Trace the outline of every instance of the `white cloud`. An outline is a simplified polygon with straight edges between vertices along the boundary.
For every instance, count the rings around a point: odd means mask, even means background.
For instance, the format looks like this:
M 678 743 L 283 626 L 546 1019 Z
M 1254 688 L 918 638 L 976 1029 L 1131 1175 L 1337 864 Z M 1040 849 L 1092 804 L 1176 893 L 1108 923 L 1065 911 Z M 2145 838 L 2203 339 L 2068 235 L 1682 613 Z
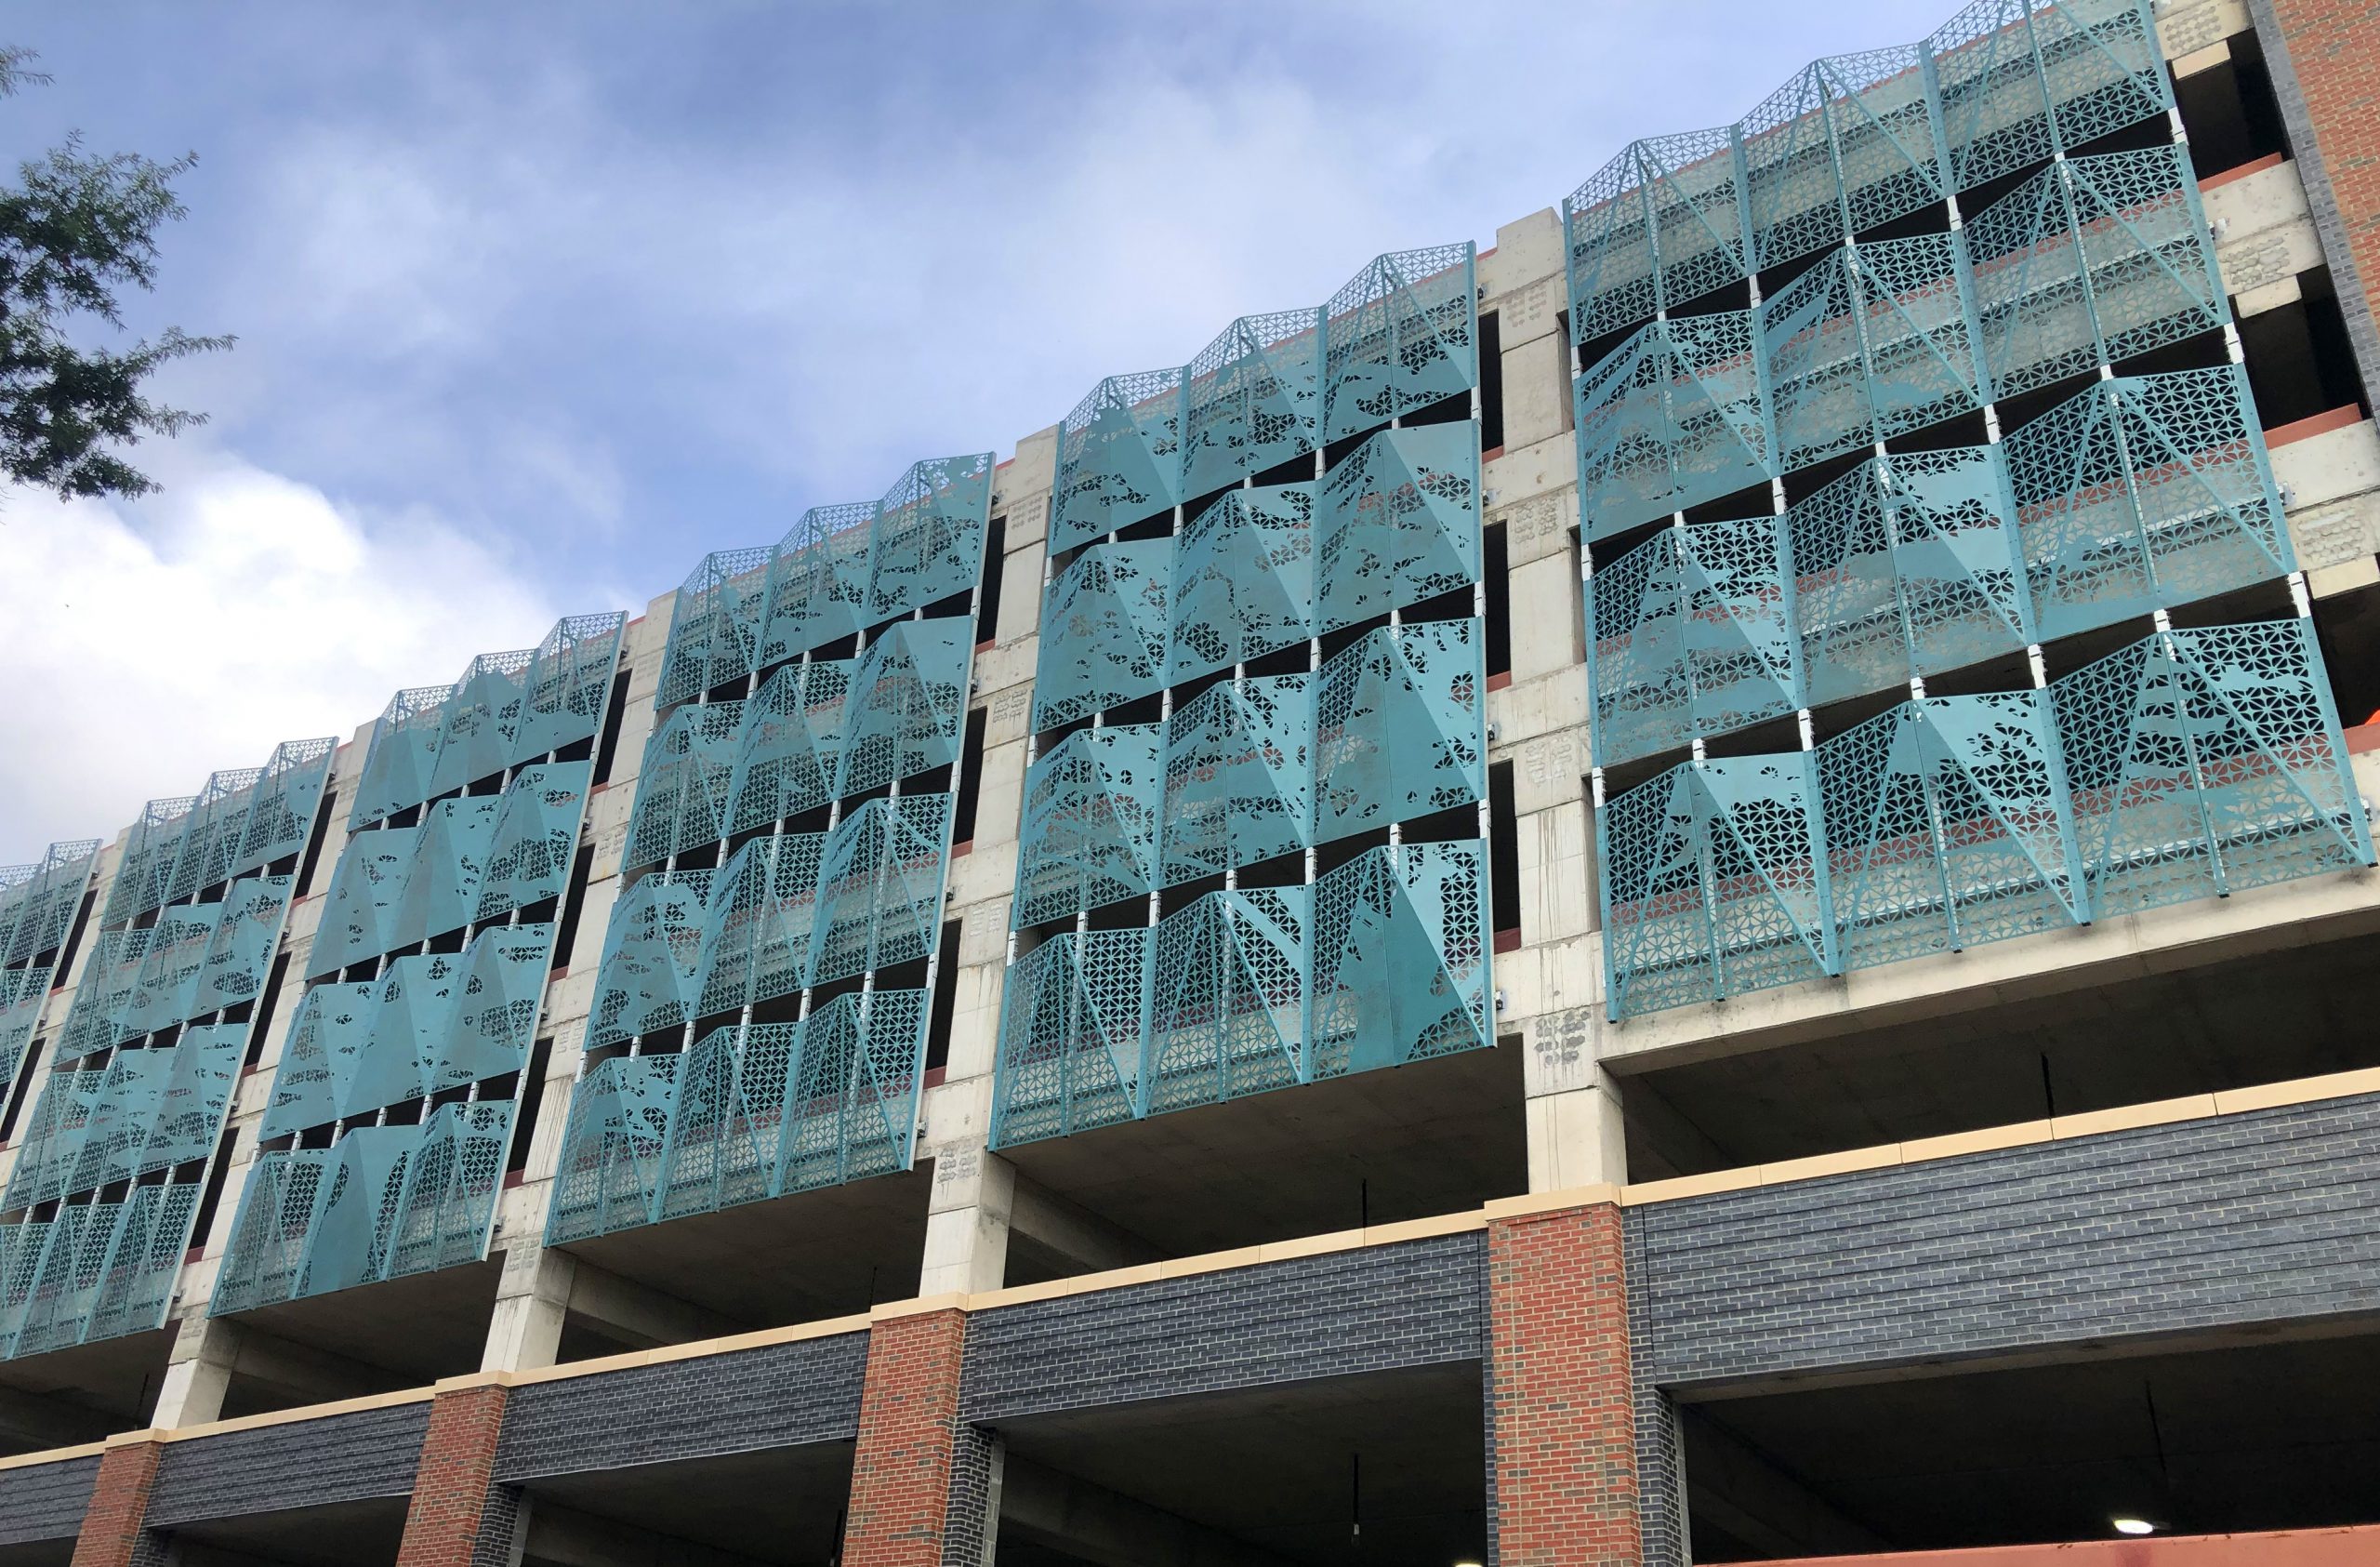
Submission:
M 499 551 L 422 511 L 368 519 L 302 483 L 188 445 L 153 466 L 168 487 L 137 510 L 16 490 L 0 498 L 0 574 L 9 610 L 0 620 L 0 864 L 32 858 L 50 840 L 112 836 L 149 798 L 193 793 L 215 769 L 259 764 L 278 740 L 335 734 L 342 739 L 377 713 L 396 688 L 452 681 L 475 653 L 535 644 L 559 615 L 547 593 Z

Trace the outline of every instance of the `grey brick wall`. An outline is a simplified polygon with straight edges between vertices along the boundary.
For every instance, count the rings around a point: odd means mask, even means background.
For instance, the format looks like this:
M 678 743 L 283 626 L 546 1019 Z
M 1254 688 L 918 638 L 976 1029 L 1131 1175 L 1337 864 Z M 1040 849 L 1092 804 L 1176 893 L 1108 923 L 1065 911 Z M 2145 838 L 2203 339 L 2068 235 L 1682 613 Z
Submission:
M 1484 1236 L 1467 1234 L 1251 1267 L 978 1312 L 970 1320 L 961 1402 L 963 1419 L 979 1421 L 1316 1377 L 1482 1358 L 1486 1342 Z
M 855 1437 L 868 1335 L 859 1332 L 755 1349 L 514 1388 L 509 1395 L 496 1466 L 496 1480 L 504 1481 Z
M 1634 1359 L 1639 1374 L 1665 1387 L 1977 1355 L 2114 1335 L 2162 1333 L 2372 1309 L 2380 1299 L 2380 1095 L 2099 1136 L 1632 1209 L 1628 1219 L 1632 1302 L 1643 1301 Z
M 165 1445 L 151 1497 L 147 1522 L 157 1529 L 196 1521 L 361 1499 L 410 1494 L 430 1407 L 424 1401 L 189 1440 Z
M 100 1461 L 92 1456 L 0 1470 L 0 1546 L 72 1538 L 78 1534 Z

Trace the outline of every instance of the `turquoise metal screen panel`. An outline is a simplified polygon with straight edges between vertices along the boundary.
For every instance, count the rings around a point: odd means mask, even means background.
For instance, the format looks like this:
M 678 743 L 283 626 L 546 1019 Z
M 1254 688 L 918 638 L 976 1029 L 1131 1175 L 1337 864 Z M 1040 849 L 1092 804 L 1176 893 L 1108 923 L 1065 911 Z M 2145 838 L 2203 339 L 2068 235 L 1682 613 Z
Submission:
M 1586 585 L 1589 671 L 1595 757 L 1606 765 L 1792 712 L 1801 704 L 1802 659 L 1795 634 L 1785 521 L 1774 516 L 1669 527 L 1590 578 Z
M 1978 408 L 1990 392 L 1977 350 L 1979 332 L 1962 277 L 1956 238 L 1944 232 L 1840 248 L 1763 302 L 1757 312 L 1774 418 L 1779 472 L 1796 470 Z
M 1314 722 L 1311 842 L 1323 843 L 1481 800 L 1486 796 L 1484 663 L 1476 622 L 1466 618 L 1376 629 L 1332 658 L 1320 673 Z
M 873 624 L 905 616 L 972 589 L 980 580 L 992 492 L 994 459 L 991 453 L 932 459 L 914 464 L 879 502 L 866 599 L 868 618 Z
M 2103 918 L 2373 861 L 2372 848 L 2319 652 L 2307 620 L 2295 619 L 2188 630 L 2153 636 L 2056 682 L 2052 687 L 2093 906 Z
M 2308 621 L 2291 619 L 2160 632 L 2037 690 L 1907 702 L 1804 753 L 1729 758 L 1680 767 L 1610 801 L 1602 812 L 1608 1004 L 1613 1018 L 2107 919 L 2194 897 L 2373 863 L 2371 840 Z
M 870 800 L 829 834 L 821 855 L 817 914 L 812 934 L 807 983 L 821 984 L 925 957 L 932 951 L 939 929 L 954 795 L 944 793 Z
M 1165 918 L 1154 932 L 1144 1114 L 1218 1102 L 1301 1082 L 1308 942 L 1311 938 L 1313 888 L 1288 887 L 1210 894 Z
M 594 1066 L 574 1088 L 546 1232 L 549 1243 L 585 1239 L 654 1221 L 678 1073 L 688 1058 L 681 1054 L 612 1058 Z
M 1035 727 L 1046 730 L 1161 689 L 1166 680 L 1172 543 L 1167 538 L 1095 545 L 1084 551 L 1048 589 L 1041 624 L 1042 651 L 1035 689 Z
M 1052 555 L 1167 511 L 1183 499 L 1184 366 L 1106 378 L 1066 417 L 1061 427 L 1057 482 L 1051 511 L 1048 549 Z
M 1160 868 L 1165 884 L 1171 885 L 1302 849 L 1311 840 L 1314 778 L 1314 676 L 1294 674 L 1217 684 L 1175 712 L 1166 725 Z
M 2152 22 L 2136 0 L 1977 0 L 1928 38 L 1926 47 L 1941 104 L 1945 135 L 1958 186 L 1971 187 L 2166 111 L 2171 101 Z
M 875 502 L 863 502 L 812 508 L 778 544 L 768 564 L 765 595 L 767 621 L 758 660 L 762 667 L 855 636 L 868 625 L 873 538 L 879 510 Z M 659 699 L 665 705 L 675 697 L 666 692 Z
M 1487 906 L 1486 862 L 1480 843 L 1431 842 L 1374 848 L 1319 880 L 1314 893 L 1314 950 L 1305 1076 L 1322 1078 L 1391 1067 L 1492 1043 L 1483 910 Z
M 412 1273 L 479 1260 L 485 1255 L 515 1108 L 509 1100 L 440 1106 L 418 1123 L 352 1128 L 329 1149 L 271 1150 L 260 1154 L 252 1166 L 208 1311 L 219 1317 Z
M 435 791 L 431 786 L 443 724 L 443 705 L 453 692 L 452 685 L 433 685 L 399 690 L 375 724 L 348 825 L 352 831 L 427 800 Z
M 779 834 L 754 839 L 740 847 L 712 883 L 700 945 L 696 1016 L 708 1016 L 798 991 L 803 987 L 820 896 L 822 859 L 829 839 L 824 834 Z
M 639 774 L 633 816 L 622 869 L 635 870 L 727 838 L 733 775 L 746 704 L 739 700 L 683 706 L 669 714 L 648 741 Z
M 2016 504 L 1997 448 L 1969 447 L 1897 454 L 1866 462 L 1790 509 L 1785 521 L 1794 564 L 1793 614 L 1806 683 L 1805 703 L 1814 706 L 2014 653 L 2037 640 L 2025 579 Z
M 534 658 L 533 649 L 479 655 L 442 708 L 442 725 L 430 781 L 432 795 L 463 790 L 477 779 L 503 771 L 516 754 L 516 740 L 525 699 L 525 676 Z
M 2002 395 L 2019 392 L 2221 327 L 2228 310 L 2186 149 L 2169 145 L 2063 161 L 2048 167 L 1975 217 L 1965 231 L 1981 321 L 1984 351 Z
M 304 844 L 337 749 L 334 739 L 321 738 L 280 743 L 264 767 L 226 770 L 212 775 L 199 795 L 185 799 L 151 802 L 130 833 L 102 919 L 103 925 L 117 925 L 297 853 Z M 7 934 L 5 913 L 0 913 L 0 936 Z
M 1012 923 L 1022 927 L 1147 894 L 1157 885 L 1157 857 L 1164 789 L 1162 725 L 1110 725 L 1077 731 L 1035 762 L 1025 782 L 1017 892 Z
M 1380 432 L 1332 467 L 1322 483 L 1316 561 L 1316 628 L 1326 631 L 1343 628 L 1478 581 L 1481 567 L 1480 462 L 1475 424 L 1460 422 Z
M 1991 446 L 1941 448 L 1871 458 L 1776 516 L 1672 527 L 1593 572 L 1585 588 L 1593 727 L 1598 760 L 1610 765 L 1790 713 L 2018 653 L 2026 646 L 2283 576 L 2294 564 L 2243 380 L 2234 366 L 2100 381 Z
M 853 673 L 843 708 L 835 792 L 840 798 L 866 793 L 906 777 L 957 763 L 967 707 L 974 621 L 963 616 L 895 623 L 866 649 Z
M 135 1188 L 119 1202 L 80 1204 L 60 1210 L 55 1219 L 0 1226 L 0 1354 L 13 1358 L 158 1328 L 164 1324 L 202 1191 L 198 1183 Z
M 1715 1000 L 1838 972 L 1826 895 L 1823 831 L 1813 757 L 1798 754 L 1715 759 L 1679 767 L 1612 800 L 1603 815 L 1603 896 L 1607 1006 L 1614 1019 L 1673 1006 Z
M 407 1162 L 393 1222 L 388 1226 L 379 1275 L 390 1279 L 477 1261 L 486 1255 L 516 1108 L 510 1100 L 443 1105 L 427 1119 Z
M 1238 318 L 1193 359 L 1184 375 L 1184 498 L 1224 487 L 1316 450 L 1320 443 L 1323 312 L 1317 307 Z
M 1764 483 L 1771 476 L 1773 443 L 1754 318 L 1747 311 L 1655 321 L 1593 367 L 1576 382 L 1576 438 L 1580 454 L 1583 527 L 1592 539 Z
M 755 665 L 776 567 L 775 551 L 756 546 L 707 554 L 677 591 L 655 701 L 665 708 L 750 673 Z
M 534 652 L 524 678 L 525 693 L 512 762 L 524 762 L 601 735 L 626 623 L 624 611 L 562 618 Z
M 1308 886 L 1214 892 L 1168 914 L 1158 926 L 1060 933 L 1027 951 L 1008 970 L 995 1080 L 992 1144 L 1006 1147 L 1354 1071 L 1397 1065 L 1489 1042 L 1491 1004 L 1485 932 L 1485 844 L 1476 842 L 1412 843 L 1371 849 Z
M 1640 139 L 1576 191 L 1564 202 L 1567 279 L 1574 306 L 1573 340 L 1585 342 L 1745 278 L 1749 273 L 1745 200 L 1734 126 Z
M 428 807 L 418 827 L 371 829 L 351 836 L 335 870 L 307 963 L 307 978 L 317 978 L 558 896 L 564 889 L 591 777 L 591 762 L 539 764 L 520 768 L 503 793 L 443 800 Z
M 546 1239 L 557 1243 L 907 1169 L 912 1165 L 922 1076 L 928 997 L 924 991 L 892 990 L 840 996 L 798 1023 L 716 1028 L 682 1055 L 615 1058 L 597 1066 L 575 1094 Z
M 365 983 L 317 985 L 306 993 L 293 1017 L 261 1133 L 266 1138 L 284 1135 L 519 1071 L 526 1064 L 556 927 L 546 923 L 491 927 L 458 953 L 425 954 L 395 959 L 382 977 Z
M 1479 381 L 1474 246 L 1468 243 L 1382 255 L 1367 265 L 1323 307 L 1326 338 L 1322 383 L 1322 440 L 1330 443 L 1385 425 L 1403 415 L 1472 390 Z
M 785 819 L 827 803 L 834 796 L 848 693 L 856 661 L 814 660 L 779 668 L 743 706 L 729 788 L 728 830 L 733 835 Z
M 996 1075 L 991 1143 L 1003 1146 L 1121 1122 L 1146 1113 L 1141 1093 L 1149 1007 L 1154 930 L 1143 927 L 1066 933 L 1045 941 L 1009 968 L 1004 987 L 1001 1045 Z
M 25 1129 L 2 1207 L 13 1210 L 131 1180 L 212 1154 L 245 1048 L 245 1025 L 218 1025 L 187 1029 L 171 1048 L 119 1051 L 105 1067 L 50 1073 Z
M 687 1023 L 696 996 L 706 910 L 712 872 L 703 870 L 644 876 L 620 896 L 608 924 L 587 1038 L 590 1049 Z
M 1227 491 L 1186 526 L 1173 545 L 1170 565 L 1170 646 L 1165 679 L 1176 684 L 1305 642 L 1316 633 L 1315 485 L 1306 484 Z
M 2227 365 L 2160 376 L 2103 380 L 2014 433 L 2004 445 L 2022 526 L 2029 576 L 2043 637 L 2061 636 L 2285 575 L 2294 564 L 2263 442 L 2241 370 Z
M 95 943 L 59 1044 L 59 1060 L 71 1059 L 255 999 L 261 989 L 287 907 L 292 877 L 247 877 L 232 883 L 220 902 L 180 906 L 163 911 L 154 925 L 143 929 L 102 932 Z
M 2026 691 L 1909 702 L 1827 741 L 1818 750 L 1818 776 L 1825 811 L 1831 891 L 1843 967 L 1871 966 L 2082 923 L 2089 911 L 2049 702 L 2045 692 Z
M 1638 141 L 1565 199 L 1563 217 L 1573 342 L 1586 344 L 1644 324 L 1761 271 L 1797 259 L 2144 120 L 2163 116 L 2172 104 L 2151 20 L 2138 0 L 1979 0 L 1921 43 L 1820 60 L 1799 73 L 1734 126 Z
M 513 910 L 560 896 L 565 889 L 591 780 L 592 762 L 534 764 L 521 769 L 508 789 L 477 885 L 477 899 L 471 919 L 482 923 L 505 917 Z
M 1941 201 L 1949 193 L 1939 160 L 1939 128 L 1920 46 L 1909 45 L 1820 60 L 1796 74 L 1739 124 L 1755 255 L 1762 269 L 1791 260 Z
M 562 618 L 536 648 L 478 656 L 456 684 L 399 691 L 374 728 L 349 824 L 351 832 L 493 775 L 536 761 L 561 748 L 593 738 L 602 728 L 627 617 L 615 613 Z
M 118 925 L 165 903 L 185 818 L 196 803 L 196 796 L 149 801 L 130 829 L 102 915 L 102 924 Z
M 11 1083 L 46 1001 L 54 970 L 50 966 L 0 969 L 0 1069 Z

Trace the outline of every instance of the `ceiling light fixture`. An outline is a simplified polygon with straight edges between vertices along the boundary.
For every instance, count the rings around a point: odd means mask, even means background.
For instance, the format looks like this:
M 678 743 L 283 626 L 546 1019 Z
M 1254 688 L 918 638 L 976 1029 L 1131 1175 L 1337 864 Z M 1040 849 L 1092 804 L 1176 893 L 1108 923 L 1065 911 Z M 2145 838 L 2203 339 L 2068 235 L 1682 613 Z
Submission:
M 2144 1536 L 2155 1534 L 2158 1526 L 2154 1523 L 2138 1518 L 2119 1516 L 2111 1520 L 2112 1526 L 2118 1534 L 2132 1536 Z

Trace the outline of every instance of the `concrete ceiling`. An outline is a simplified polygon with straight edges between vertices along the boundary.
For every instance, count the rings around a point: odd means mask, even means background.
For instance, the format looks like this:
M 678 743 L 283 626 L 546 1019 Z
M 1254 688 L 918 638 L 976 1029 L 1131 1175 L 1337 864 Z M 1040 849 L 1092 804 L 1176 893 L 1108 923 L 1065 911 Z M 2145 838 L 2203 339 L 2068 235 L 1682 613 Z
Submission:
M 1182 1255 L 1454 1212 L 1527 1189 L 1521 1050 L 1504 1045 L 1265 1093 L 1000 1150 L 1025 1175 L 1050 1191 L 1144 1239 L 1161 1255 Z M 1010 1283 L 1037 1281 L 1012 1261 Z
M 2364 936 L 2196 966 L 2096 988 L 1622 1078 L 1622 1097 L 1630 1114 L 1632 1175 L 1640 1179 L 1768 1162 L 2003 1124 L 2134 1104 L 2380 1064 L 2380 937 Z
M 367 1500 L 215 1521 L 177 1528 L 172 1534 L 181 1549 L 177 1560 L 190 1567 L 245 1567 L 250 1563 L 285 1564 L 289 1567 L 384 1567 L 396 1561 L 405 1520 L 406 1499 L 399 1497 Z
M 755 1328 L 827 1318 L 865 1310 L 870 1303 L 912 1295 L 922 1262 L 931 1163 L 918 1169 L 628 1229 L 571 1244 L 565 1249 L 623 1277 Z
M 1442 1367 L 1303 1382 L 1228 1395 L 1159 1401 L 1032 1417 L 1002 1426 L 1011 1454 L 1129 1497 L 1295 1562 L 1363 1561 L 1375 1567 L 1449 1567 L 1454 1561 L 1484 1560 L 1485 1454 L 1480 1365 L 1470 1361 Z M 999 1567 L 1051 1567 L 1085 1559 L 1003 1531 Z M 1360 1456 L 1361 1550 L 1355 1553 L 1349 1531 L 1356 1454 Z
M 1687 1406 L 1686 1463 L 1691 1490 L 1698 1454 L 1712 1452 L 1714 1424 L 1895 1548 L 1914 1550 L 2111 1537 L 2113 1516 L 2136 1515 L 2189 1534 L 2380 1522 L 2380 1335 L 2369 1334 L 1862 1384 Z M 1698 1517 L 1696 1560 L 1717 1562 L 1758 1558 Z
M 852 1448 L 848 1442 L 825 1442 L 532 1481 L 526 1487 L 532 1501 L 527 1553 L 530 1563 L 554 1559 L 541 1557 L 538 1507 L 567 1508 L 597 1525 L 625 1525 L 624 1536 L 658 1535 L 761 1562 L 794 1566 L 828 1560 L 851 1483 Z

